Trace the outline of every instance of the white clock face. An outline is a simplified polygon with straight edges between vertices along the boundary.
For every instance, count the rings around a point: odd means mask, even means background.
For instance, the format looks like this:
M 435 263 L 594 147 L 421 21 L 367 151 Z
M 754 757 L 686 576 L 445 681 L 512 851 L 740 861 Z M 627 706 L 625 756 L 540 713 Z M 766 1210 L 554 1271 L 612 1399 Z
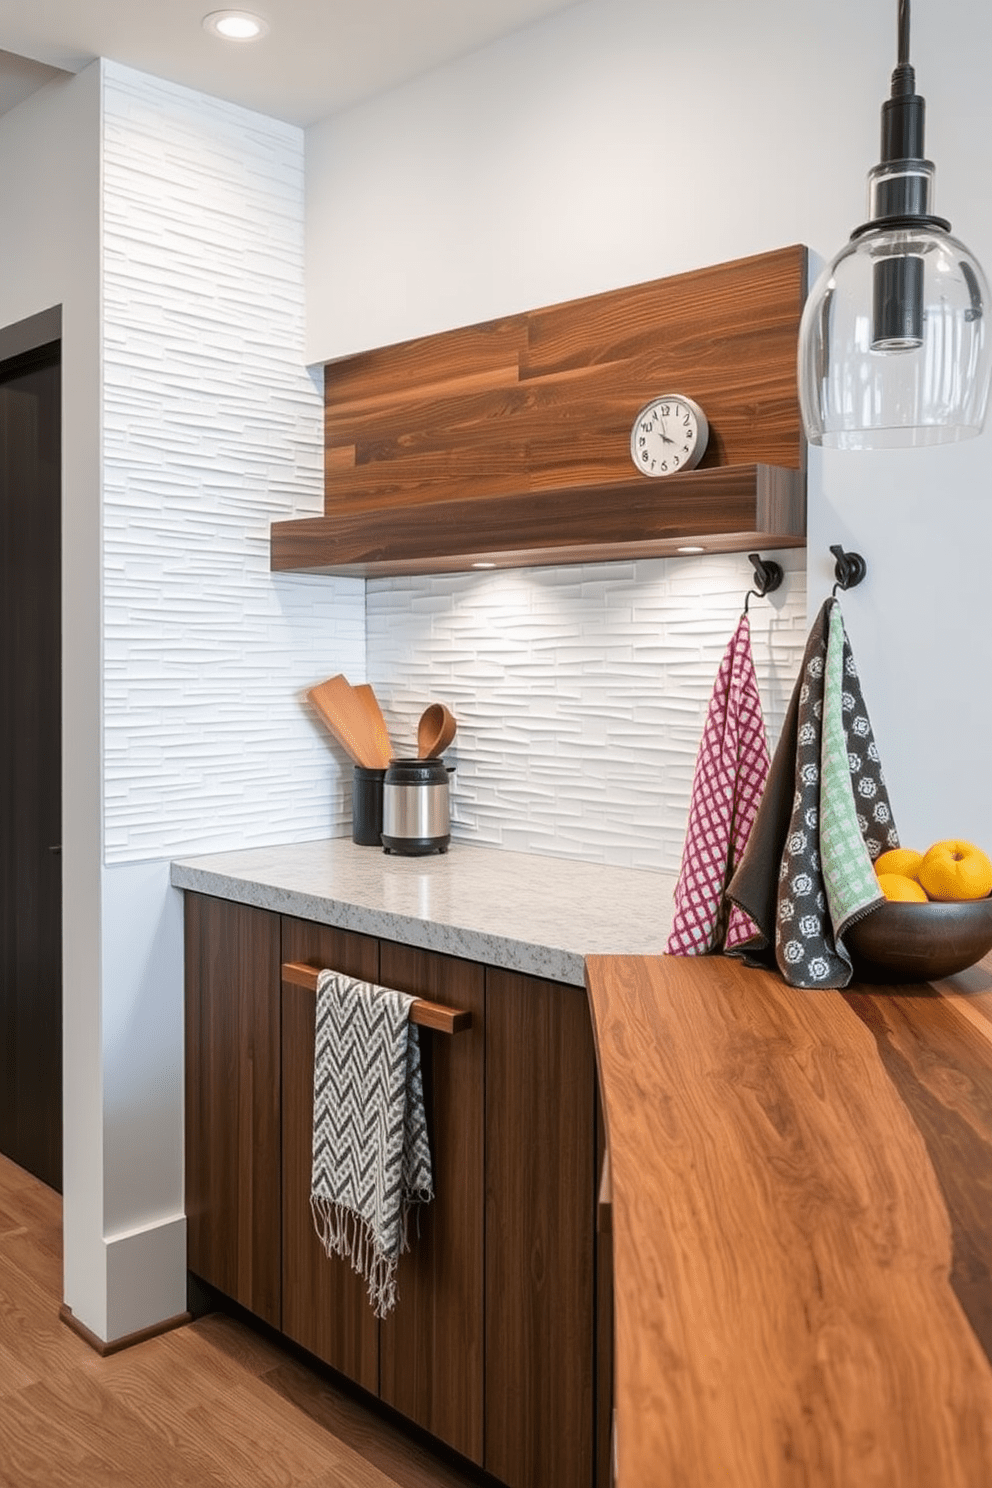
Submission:
M 632 427 L 630 446 L 632 461 L 642 473 L 653 477 L 666 476 L 693 469 L 703 456 L 708 440 L 708 423 L 701 407 L 683 395 L 666 395 L 654 399 L 640 411 Z

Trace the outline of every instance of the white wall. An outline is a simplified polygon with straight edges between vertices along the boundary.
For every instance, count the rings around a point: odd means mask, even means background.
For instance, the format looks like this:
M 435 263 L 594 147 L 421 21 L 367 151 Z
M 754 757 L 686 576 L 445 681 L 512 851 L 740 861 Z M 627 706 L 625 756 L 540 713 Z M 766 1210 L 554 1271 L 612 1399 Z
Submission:
M 342 769 L 303 699 L 304 689 L 341 666 L 360 672 L 364 665 L 364 587 L 360 579 L 324 581 L 269 573 L 270 522 L 323 510 L 322 377 L 308 374 L 303 363 L 303 158 L 301 130 L 106 62 L 103 152 L 105 850 L 108 864 L 241 844 L 310 839 L 344 830 L 348 821 Z
M 301 701 L 302 688 L 341 668 L 359 676 L 364 668 L 364 585 L 354 580 L 323 582 L 268 574 L 268 526 L 273 517 L 321 510 L 320 379 L 306 373 L 303 358 L 303 135 L 296 129 L 106 63 L 44 89 L 0 120 L 0 198 L 4 203 L 0 325 L 63 305 L 64 1189 L 65 1299 L 77 1318 L 103 1339 L 116 1339 L 185 1307 L 185 1221 L 183 1213 L 183 1024 L 181 896 L 169 886 L 169 859 L 180 852 L 320 837 L 342 830 L 348 816 L 348 773 Z
M 594 0 L 307 131 L 307 356 L 321 362 L 354 351 L 801 241 L 828 258 L 865 215 L 865 173 L 878 160 L 879 112 L 895 57 L 896 4 L 867 7 L 855 0 L 814 7 L 773 0 L 700 0 L 674 14 L 652 0 Z M 843 602 L 904 841 L 924 848 L 935 837 L 965 835 L 992 847 L 992 773 L 981 767 L 990 714 L 986 693 L 991 643 L 985 605 L 992 510 L 988 497 L 990 433 L 960 448 L 869 456 L 834 453 L 811 460 L 808 561 L 810 607 L 817 608 L 833 581 L 829 544 L 840 541 L 866 556 L 869 578 Z M 992 12 L 977 0 L 931 0 L 914 8 L 913 60 L 928 107 L 928 151 L 937 164 L 937 208 L 992 271 L 992 95 L 987 84 Z M 373 646 L 369 665 L 387 687 Z
M 0 260 L 0 324 L 9 324 L 57 304 L 62 304 L 63 484 L 62 523 L 62 706 L 64 1042 L 64 1210 L 66 1299 L 87 1320 L 101 1321 L 106 1309 L 103 1227 L 101 992 L 101 947 L 100 568 L 99 68 L 94 65 L 76 77 L 55 80 L 0 120 L 0 198 L 3 214 Z
M 269 524 L 276 518 L 322 510 L 321 379 L 307 374 L 303 359 L 303 136 L 290 126 L 107 62 L 103 64 L 103 566 L 104 958 L 102 999 L 107 1310 L 100 1336 L 118 1338 L 185 1307 L 185 1223 L 183 1215 L 183 1004 L 181 895 L 169 886 L 169 858 L 180 854 L 334 835 L 346 824 L 350 776 L 304 705 L 303 689 L 338 669 L 360 676 L 364 668 L 364 587 L 361 582 L 272 576 L 268 566 Z
M 459 723 L 446 763 L 455 767 L 451 792 L 453 838 L 515 850 L 673 872 L 678 870 L 701 728 L 720 663 L 755 576 L 745 554 L 369 581 L 367 605 L 369 676 L 381 698 L 396 750 L 413 755 L 418 717 L 430 700 L 447 702 Z M 749 601 L 752 646 L 766 726 L 772 744 L 777 739 L 806 639 L 805 554 L 794 549 L 774 554 L 786 570 L 781 588 L 764 600 Z

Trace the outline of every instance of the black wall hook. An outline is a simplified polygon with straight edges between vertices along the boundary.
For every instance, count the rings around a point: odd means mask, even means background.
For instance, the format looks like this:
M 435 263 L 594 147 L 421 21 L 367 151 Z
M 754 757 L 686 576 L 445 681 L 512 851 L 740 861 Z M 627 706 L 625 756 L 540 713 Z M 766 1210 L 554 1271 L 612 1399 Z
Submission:
M 829 548 L 835 559 L 835 583 L 832 590 L 832 595 L 836 595 L 838 587 L 845 591 L 860 584 L 866 575 L 867 566 L 863 557 L 855 552 L 846 552 L 840 544 L 834 544 Z
M 748 605 L 751 594 L 761 599 L 781 586 L 783 578 L 783 569 L 775 560 L 763 560 L 757 552 L 748 554 L 748 558 L 753 567 L 755 587 L 746 594 L 744 604 L 744 613 L 748 613 Z

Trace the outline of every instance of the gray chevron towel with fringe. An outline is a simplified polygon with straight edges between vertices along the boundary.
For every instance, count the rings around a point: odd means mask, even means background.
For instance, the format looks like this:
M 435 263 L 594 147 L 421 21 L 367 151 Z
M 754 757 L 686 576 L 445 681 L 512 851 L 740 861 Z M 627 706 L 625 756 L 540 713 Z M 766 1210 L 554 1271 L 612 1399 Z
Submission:
M 408 1248 L 407 1226 L 410 1209 L 434 1197 L 417 1028 L 408 1018 L 414 997 L 325 969 L 318 977 L 315 1037 L 313 1142 L 311 1205 L 316 1231 L 327 1253 L 344 1257 L 367 1282 L 369 1299 L 377 1318 L 386 1316 L 396 1304 L 396 1272 L 400 1254 Z

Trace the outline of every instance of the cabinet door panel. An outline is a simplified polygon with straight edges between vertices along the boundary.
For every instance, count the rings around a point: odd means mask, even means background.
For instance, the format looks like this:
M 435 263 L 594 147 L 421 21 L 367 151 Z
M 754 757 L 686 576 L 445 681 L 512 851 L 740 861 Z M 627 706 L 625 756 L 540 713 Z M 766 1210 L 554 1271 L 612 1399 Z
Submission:
M 185 903 L 186 982 L 186 1192 L 189 1269 L 275 1326 L 280 1318 L 280 1238 L 275 1216 L 278 1209 L 280 1146 L 279 1008 L 275 992 L 279 977 L 279 918 L 263 910 L 187 892 Z
M 590 1488 L 593 1481 L 595 1297 L 596 1074 L 591 1026 L 583 990 L 509 972 L 487 969 L 486 1190 L 486 1469 L 514 1488 Z
M 380 982 L 440 1003 L 470 1010 L 473 1020 L 471 1029 L 453 1036 L 419 1030 L 433 1165 L 435 1197 L 410 1227 L 410 1251 L 401 1258 L 398 1274 L 398 1301 L 394 1312 L 381 1324 L 381 1399 L 477 1464 L 483 1456 L 483 1353 L 484 1083 L 485 1079 L 484 970 L 480 965 L 383 941 L 380 948 Z
M 302 988 L 286 986 L 282 995 L 283 1163 L 282 1210 L 283 1299 L 281 1328 L 288 1336 L 370 1392 L 377 1393 L 379 1384 L 378 1324 L 368 1300 L 366 1284 L 344 1259 L 327 1256 L 315 1232 L 310 1205 L 312 1140 L 315 995 Z M 282 926 L 282 959 L 335 969 L 372 982 L 378 979 L 378 941 L 368 937 L 285 916 Z
M 613 1322 L 613 1264 L 611 1214 L 603 1223 L 597 1221 L 596 1240 L 596 1367 L 595 1382 L 596 1394 L 595 1437 L 596 1468 L 595 1479 L 597 1488 L 612 1488 Z M 606 1135 L 597 1082 L 596 1119 L 597 1141 L 597 1172 L 601 1177 L 606 1153 Z

